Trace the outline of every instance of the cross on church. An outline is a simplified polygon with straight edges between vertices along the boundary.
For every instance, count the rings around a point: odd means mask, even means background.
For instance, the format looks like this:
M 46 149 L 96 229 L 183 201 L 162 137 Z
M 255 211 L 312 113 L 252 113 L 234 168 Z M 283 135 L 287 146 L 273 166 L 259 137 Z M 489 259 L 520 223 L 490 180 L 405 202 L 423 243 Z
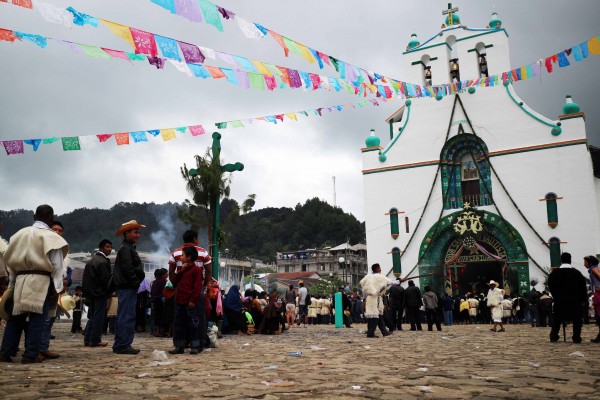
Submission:
M 458 7 L 452 7 L 452 3 L 448 3 L 448 8 L 447 10 L 443 10 L 442 15 L 444 15 L 448 14 L 448 24 L 451 25 L 453 24 L 453 17 L 452 19 L 453 14 L 459 10 Z

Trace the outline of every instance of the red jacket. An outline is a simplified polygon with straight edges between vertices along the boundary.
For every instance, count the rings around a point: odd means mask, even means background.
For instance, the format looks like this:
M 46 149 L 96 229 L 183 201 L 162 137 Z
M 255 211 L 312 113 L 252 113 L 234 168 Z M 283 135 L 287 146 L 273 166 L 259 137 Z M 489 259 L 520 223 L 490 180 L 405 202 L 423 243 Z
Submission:
M 195 266 L 189 267 L 182 271 L 179 267 L 173 276 L 172 282 L 176 289 L 175 299 L 177 304 L 186 304 L 191 302 L 197 305 L 199 304 L 202 288 L 202 267 Z

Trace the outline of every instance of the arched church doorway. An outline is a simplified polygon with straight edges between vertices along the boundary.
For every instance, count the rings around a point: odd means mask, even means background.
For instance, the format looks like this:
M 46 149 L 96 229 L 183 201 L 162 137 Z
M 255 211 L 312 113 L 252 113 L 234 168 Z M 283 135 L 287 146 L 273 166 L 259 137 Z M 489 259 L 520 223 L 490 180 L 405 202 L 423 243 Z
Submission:
M 445 216 L 430 228 L 421 245 L 421 259 L 419 264 L 420 286 L 430 285 L 437 293 L 446 293 L 454 295 L 463 295 L 468 292 L 487 293 L 489 280 L 495 280 L 509 294 L 517 292 L 522 293 L 529 290 L 529 274 L 527 253 L 523 239 L 513 226 L 496 214 L 489 212 L 475 209 L 466 204 L 463 210 Z

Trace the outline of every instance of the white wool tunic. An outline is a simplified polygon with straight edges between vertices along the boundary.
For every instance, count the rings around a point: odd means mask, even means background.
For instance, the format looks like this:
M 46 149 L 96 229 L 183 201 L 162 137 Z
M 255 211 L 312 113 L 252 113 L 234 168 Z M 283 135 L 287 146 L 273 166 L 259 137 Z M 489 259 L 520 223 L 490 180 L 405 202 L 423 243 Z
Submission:
M 364 277 L 360 282 L 366 302 L 365 313 L 364 312 L 366 318 L 377 318 L 381 315 L 383 315 L 384 307 L 382 296 L 390 285 L 393 284 L 391 280 L 381 274 L 370 274 Z

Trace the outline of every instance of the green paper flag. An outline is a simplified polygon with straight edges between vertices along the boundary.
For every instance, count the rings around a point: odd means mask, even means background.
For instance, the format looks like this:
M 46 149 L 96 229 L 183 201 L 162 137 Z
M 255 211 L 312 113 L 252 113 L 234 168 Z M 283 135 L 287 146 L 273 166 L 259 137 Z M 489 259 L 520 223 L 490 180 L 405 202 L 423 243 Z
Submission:
M 244 127 L 243 123 L 239 120 L 229 121 L 230 126 L 234 128 L 242 128 Z
M 182 134 L 186 132 L 187 128 L 188 127 L 177 127 L 173 129 L 176 129 L 174 130 Z
M 294 41 L 289 39 L 285 37 L 283 37 L 284 44 L 289 48 L 290 52 L 294 53 L 295 54 L 302 55 L 302 51 L 301 50 Z
M 62 144 L 64 152 L 65 151 L 76 151 L 80 150 L 80 146 L 79 139 L 78 137 L 64 137 L 60 139 L 62 139 Z
M 106 58 L 110 59 L 112 57 L 109 55 L 99 47 L 82 44 L 77 44 L 85 53 L 88 56 L 92 58 Z
M 264 90 L 265 88 L 265 83 L 263 75 L 255 73 L 248 73 L 250 85 L 251 88 L 260 90 Z
M 52 138 L 47 138 L 42 140 L 42 143 L 45 144 L 50 144 L 58 141 L 60 139 L 57 137 L 50 137 Z
M 227 128 L 227 122 L 218 122 L 216 123 L 215 124 L 218 129 L 223 129 Z
M 205 22 L 213 26 L 218 30 L 222 32 L 224 31 L 221 20 L 221 16 L 216 5 L 206 0 L 197 0 L 201 10 L 204 17 Z
M 126 53 L 127 57 L 132 61 L 145 61 L 147 58 L 147 56 L 143 54 L 138 54 L 127 52 Z

